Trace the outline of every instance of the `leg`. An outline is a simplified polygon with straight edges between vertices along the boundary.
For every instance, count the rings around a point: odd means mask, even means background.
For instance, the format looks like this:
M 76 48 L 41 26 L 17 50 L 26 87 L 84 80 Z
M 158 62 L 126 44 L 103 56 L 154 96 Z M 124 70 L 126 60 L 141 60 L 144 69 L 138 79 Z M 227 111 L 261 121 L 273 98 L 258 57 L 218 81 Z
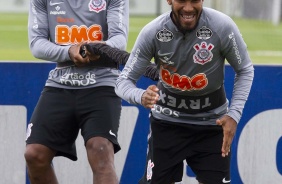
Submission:
M 207 183 L 212 184 L 217 184 L 230 183 L 230 164 L 231 152 L 227 157 L 222 157 L 221 153 L 221 149 L 223 136 L 223 132 L 221 127 L 213 126 L 203 126 L 201 127 L 195 127 L 198 131 L 198 141 L 194 142 L 197 146 L 194 153 L 191 157 L 186 160 L 188 164 L 196 175 L 196 179 L 198 180 L 199 184 L 203 184 Z
M 117 176 L 115 171 L 114 160 L 114 153 L 118 152 L 120 148 L 117 138 L 118 134 L 119 123 L 121 111 L 121 99 L 118 97 L 116 95 L 113 87 L 102 86 L 90 89 L 80 90 L 77 97 L 77 103 L 78 121 L 80 121 L 81 130 L 81 134 L 84 138 L 85 144 L 88 160 L 92 170 L 93 174 L 93 183 L 98 184 L 118 184 L 119 180 Z
M 115 171 L 114 160 L 114 149 L 113 145 L 110 141 L 105 138 L 99 137 L 93 137 L 87 141 L 86 145 L 88 160 L 90 164 L 93 174 L 93 183 L 98 184 L 118 184 L 118 178 Z
M 139 184 L 171 184 L 178 183 L 182 180 L 183 172 L 183 161 L 186 157 L 186 153 L 181 152 L 175 149 L 175 143 L 181 148 L 178 150 L 182 150 L 183 141 L 177 137 L 178 135 L 175 125 L 171 125 L 169 124 L 163 123 L 151 116 L 150 119 L 151 123 L 150 124 L 150 132 L 148 138 L 148 144 L 145 171 L 142 177 L 139 181 Z
M 38 102 L 30 120 L 27 130 L 25 157 L 29 176 L 31 184 L 57 184 L 58 182 L 51 164 L 54 156 L 58 155 L 66 157 L 72 160 L 77 160 L 76 149 L 74 143 L 78 134 L 79 128 L 75 120 L 74 114 L 73 100 L 75 97 L 72 90 L 68 90 L 59 88 L 48 87 L 44 87 Z
M 31 184 L 58 184 L 58 182 L 51 164 L 52 160 L 54 157 L 56 152 L 52 150 L 45 146 L 38 144 L 29 144 L 26 146 L 26 150 L 24 155 L 27 164 L 28 174 Z

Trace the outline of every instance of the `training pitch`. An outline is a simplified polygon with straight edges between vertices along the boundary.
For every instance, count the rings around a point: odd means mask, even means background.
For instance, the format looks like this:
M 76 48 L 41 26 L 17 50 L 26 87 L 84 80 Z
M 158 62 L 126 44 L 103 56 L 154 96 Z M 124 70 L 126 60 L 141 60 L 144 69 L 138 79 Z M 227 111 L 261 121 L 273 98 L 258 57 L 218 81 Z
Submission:
M 243 19 L 239 18 L 234 18 L 234 19 L 238 26 L 247 45 L 250 56 L 254 64 L 282 64 L 282 24 L 276 26 L 271 24 L 271 22 L 256 20 Z M 4 13 L 0 13 L 0 61 L 34 61 L 38 60 L 31 55 L 28 45 L 27 27 L 27 23 L 28 15 L 22 13 L 16 14 Z M 142 27 L 155 17 L 151 16 L 147 17 L 138 16 L 130 16 L 130 22 L 129 35 L 127 51 L 131 51 L 136 38 Z

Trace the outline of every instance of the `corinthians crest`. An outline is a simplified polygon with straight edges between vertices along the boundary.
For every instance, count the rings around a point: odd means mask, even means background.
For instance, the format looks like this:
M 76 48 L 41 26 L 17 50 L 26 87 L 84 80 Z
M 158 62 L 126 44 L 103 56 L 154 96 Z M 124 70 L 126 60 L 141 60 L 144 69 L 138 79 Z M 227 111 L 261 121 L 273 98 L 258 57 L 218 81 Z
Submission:
M 99 13 L 101 11 L 106 10 L 106 1 L 104 0 L 90 0 L 89 5 L 89 10 L 91 11 L 95 11 L 93 12 Z
M 214 47 L 214 45 L 212 44 L 207 44 L 206 42 L 202 42 L 199 46 L 199 44 L 195 44 L 193 48 L 197 51 L 196 52 L 193 56 L 194 62 L 202 65 L 206 64 L 206 63 L 211 61 L 213 57 L 213 53 L 211 51 Z

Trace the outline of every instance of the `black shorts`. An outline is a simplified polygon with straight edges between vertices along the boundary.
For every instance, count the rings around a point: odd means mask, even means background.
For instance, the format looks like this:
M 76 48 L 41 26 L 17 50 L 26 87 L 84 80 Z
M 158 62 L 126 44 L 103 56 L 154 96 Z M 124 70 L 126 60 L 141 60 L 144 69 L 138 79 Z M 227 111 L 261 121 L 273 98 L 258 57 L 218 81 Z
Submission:
M 72 160 L 77 160 L 76 148 L 75 143 L 77 137 L 80 129 L 85 143 L 92 137 L 98 136 L 106 138 L 113 143 L 115 153 L 120 150 L 120 146 L 117 140 L 117 136 L 121 112 L 121 99 L 116 95 L 113 87 L 102 86 L 104 87 L 98 87 L 87 89 L 65 89 L 49 87 L 45 87 L 42 92 L 31 118 L 30 122 L 28 126 L 26 143 L 31 144 L 35 143 L 44 145 L 57 151 L 56 156 L 64 156 Z
M 183 162 L 185 159 L 189 166 L 196 175 L 196 179 L 200 182 L 206 184 L 221 184 L 225 181 L 230 181 L 230 154 L 226 157 L 221 157 L 221 149 L 223 141 L 223 130 L 221 126 L 214 126 L 192 125 L 180 123 L 175 124 L 167 121 L 158 120 L 151 116 L 150 118 L 151 126 L 151 130 L 148 142 L 148 147 L 147 162 L 144 175 L 139 182 L 139 184 L 170 184 L 174 182 L 179 182 L 182 180 L 184 163 Z

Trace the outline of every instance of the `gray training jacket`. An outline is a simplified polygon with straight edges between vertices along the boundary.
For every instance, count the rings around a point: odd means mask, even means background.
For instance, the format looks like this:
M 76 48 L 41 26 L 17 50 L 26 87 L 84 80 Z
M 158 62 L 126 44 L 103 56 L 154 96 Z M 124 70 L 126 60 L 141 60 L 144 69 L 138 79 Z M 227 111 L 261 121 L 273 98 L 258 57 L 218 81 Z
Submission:
M 127 45 L 129 20 L 129 4 L 128 0 L 77 0 L 73 1 L 67 0 L 30 0 L 30 4 L 28 24 L 28 32 L 29 44 L 32 54 L 37 58 L 44 60 L 62 63 L 69 61 L 70 59 L 68 51 L 71 45 L 79 43 L 83 41 L 104 41 L 109 45 L 115 48 L 125 50 Z M 87 88 L 101 86 L 115 86 L 115 82 L 120 73 L 116 68 L 100 67 L 82 67 L 68 66 L 66 67 L 57 67 L 50 71 L 46 86 L 72 89 Z
M 204 125 L 216 125 L 215 120 L 225 114 L 229 115 L 238 123 L 241 117 L 244 106 L 249 94 L 254 75 L 254 69 L 247 51 L 246 45 L 236 25 L 231 18 L 224 14 L 215 10 L 208 8 L 204 8 L 196 28 L 192 31 L 184 34 L 177 29 L 170 16 L 171 12 L 164 13 L 148 24 L 143 28 L 138 37 L 127 63 L 117 81 L 115 90 L 120 97 L 132 104 L 141 104 L 141 97 L 145 90 L 136 87 L 136 82 L 142 75 L 152 59 L 153 58 L 158 67 L 159 73 L 159 85 L 163 86 L 160 91 L 160 97 L 157 104 L 151 111 L 152 115 L 158 119 L 181 123 Z M 231 65 L 236 73 L 232 98 L 229 106 L 229 101 L 226 99 L 224 90 L 220 90 L 224 84 L 224 77 L 225 59 Z M 223 104 L 216 102 L 220 97 L 224 98 Z

